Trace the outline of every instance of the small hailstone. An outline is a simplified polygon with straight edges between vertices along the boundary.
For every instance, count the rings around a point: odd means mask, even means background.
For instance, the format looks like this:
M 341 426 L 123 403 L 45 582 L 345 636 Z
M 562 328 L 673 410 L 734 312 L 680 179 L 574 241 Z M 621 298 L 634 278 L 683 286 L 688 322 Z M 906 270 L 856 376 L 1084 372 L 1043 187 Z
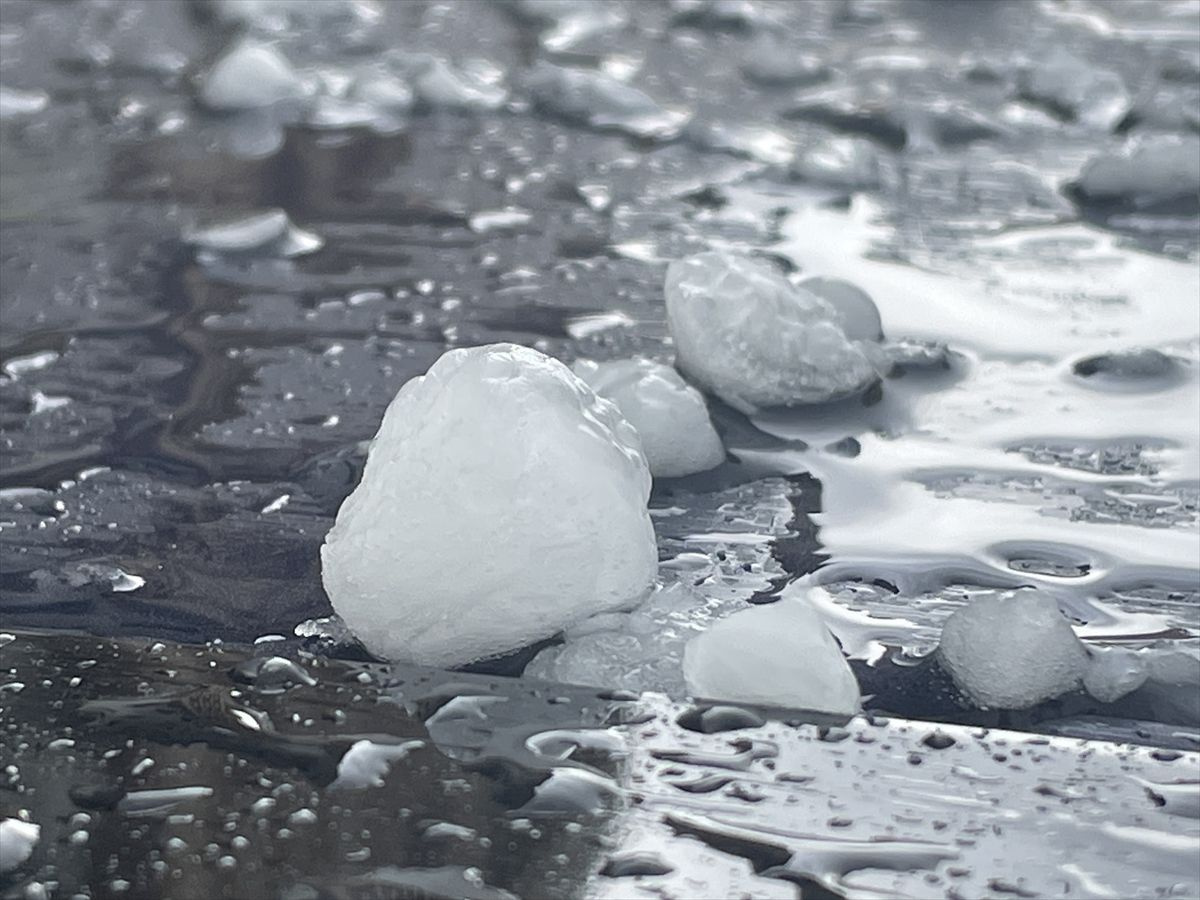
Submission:
M 244 38 L 218 59 L 209 71 L 204 75 L 200 91 L 200 100 L 210 109 L 226 111 L 262 108 L 284 100 L 307 96 L 313 92 L 314 86 L 290 65 L 287 59 L 272 45 Z
M 525 79 L 525 85 L 537 106 L 564 117 L 583 122 L 595 128 L 619 130 L 639 138 L 667 140 L 676 137 L 691 117 L 684 112 L 664 108 L 644 92 L 600 71 L 560 67 L 542 61 L 532 69 Z
M 606 362 L 578 361 L 573 369 L 598 395 L 612 401 L 638 433 L 653 477 L 678 477 L 711 469 L 725 460 L 725 452 L 721 441 L 712 425 L 704 398 L 698 391 L 686 384 L 673 368 L 644 358 Z
M 1148 667 L 1139 653 L 1122 648 L 1100 648 L 1092 647 L 1090 653 L 1090 660 L 1083 677 L 1084 687 L 1094 698 L 1106 703 L 1111 703 L 1141 687 L 1146 681 L 1149 675 Z
M 864 345 L 846 334 L 847 319 L 828 301 L 812 291 L 794 285 L 765 263 L 733 254 L 710 251 L 670 263 L 665 284 L 668 323 L 676 345 L 677 367 L 693 380 L 735 408 L 747 413 L 766 407 L 819 403 L 857 394 L 877 380 L 876 370 Z M 857 321 L 851 329 L 857 334 L 864 329 Z
M 802 709 L 848 715 L 856 713 L 861 701 L 858 683 L 833 635 L 829 631 L 818 612 L 800 598 L 784 598 L 774 603 L 745 609 L 732 615 L 692 639 L 685 648 L 683 667 L 689 693 L 698 698 Z
M 940 661 L 966 696 L 981 708 L 1024 709 L 1078 688 L 1089 666 L 1088 653 L 1052 597 L 1033 590 L 1022 590 L 978 597 L 949 616 L 944 625 L 938 651 Z

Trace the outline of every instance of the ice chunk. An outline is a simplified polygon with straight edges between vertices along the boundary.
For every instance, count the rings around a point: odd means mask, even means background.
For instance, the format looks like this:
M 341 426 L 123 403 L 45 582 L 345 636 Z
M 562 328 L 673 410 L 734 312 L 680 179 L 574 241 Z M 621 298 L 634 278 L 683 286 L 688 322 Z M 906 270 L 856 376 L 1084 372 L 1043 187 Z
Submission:
M 372 24 L 381 17 L 381 9 L 375 0 L 289 0 L 213 0 L 210 6 L 218 18 L 234 23 L 262 28 L 268 30 L 277 30 L 295 23 L 307 25 L 328 23 L 339 20 L 351 21 L 363 24 Z
M 608 0 L 515 0 L 513 9 L 520 17 L 543 24 L 545 29 L 538 38 L 541 45 L 552 52 L 563 52 L 592 37 L 619 29 L 628 23 L 628 15 L 623 7 Z
M 272 209 L 195 228 L 185 229 L 182 235 L 184 242 L 209 253 L 222 255 L 252 253 L 288 258 L 314 252 L 324 244 L 319 236 L 295 227 L 282 209 Z
M 791 139 L 773 128 L 748 124 L 729 124 L 716 121 L 704 121 L 694 120 L 687 128 L 689 137 L 700 147 L 724 152 L 773 165 L 785 165 L 794 157 L 795 145 Z
M 27 91 L 9 87 L 0 84 L 0 120 L 16 118 L 35 114 L 45 109 L 49 103 L 49 97 L 44 91 Z
M 6 818 L 0 821 L 0 873 L 7 873 L 24 863 L 31 855 L 40 837 L 40 826 L 14 818 Z
M 670 263 L 665 284 L 668 323 L 676 345 L 677 366 L 695 381 L 740 411 L 752 412 L 761 407 L 788 406 L 827 401 L 858 393 L 876 380 L 876 371 L 861 344 L 847 337 L 842 316 L 830 303 L 805 288 L 795 286 L 765 263 L 727 253 L 710 251 Z
M 806 181 L 843 188 L 863 190 L 879 186 L 881 168 L 879 152 L 874 144 L 865 138 L 847 137 L 832 137 L 824 141 L 800 151 L 792 161 L 791 170 L 793 175 Z
M 281 101 L 309 96 L 315 91 L 315 84 L 295 70 L 284 56 L 272 45 L 244 38 L 222 56 L 203 77 L 199 99 L 210 109 L 226 111 L 262 108 Z
M 361 483 L 342 505 L 321 552 L 323 583 L 336 611 L 371 651 L 387 657 L 440 666 L 458 665 L 534 643 L 587 616 L 635 602 L 648 590 L 657 569 L 657 545 L 646 508 L 651 479 L 637 434 L 610 402 L 602 399 L 560 363 L 533 350 L 507 343 L 446 352 L 424 376 L 406 383 L 389 406 L 371 446 Z
M 351 100 L 366 104 L 377 109 L 392 111 L 407 111 L 414 103 L 413 91 L 407 81 L 397 76 L 381 66 L 362 67 L 356 74 L 348 95 Z
M 1104 648 L 1092 647 L 1090 661 L 1083 676 L 1084 687 L 1094 698 L 1106 703 L 1111 703 L 1137 689 L 1146 682 L 1149 672 L 1146 664 L 1139 653 L 1122 648 Z
M 525 84 L 535 104 L 543 109 L 572 120 L 583 122 L 595 128 L 619 130 L 639 138 L 668 139 L 676 137 L 691 118 L 687 113 L 662 107 L 647 94 L 600 71 L 568 68 L 540 62 L 526 75 Z
M 1099 68 L 1060 48 L 1047 59 L 1032 65 L 1023 72 L 1019 80 L 1020 93 L 1025 98 L 1041 104 L 1062 117 L 1080 122 L 1091 127 L 1110 130 L 1117 125 L 1129 110 L 1131 98 L 1122 78 L 1115 72 Z
M 771 604 L 743 610 L 723 620 L 687 643 L 684 656 L 684 673 L 689 692 L 698 698 L 802 709 L 849 715 L 856 713 L 861 702 L 857 681 L 840 648 L 817 611 L 799 598 L 785 598 Z
M 600 396 L 612 401 L 638 432 L 652 475 L 656 477 L 677 477 L 710 469 L 724 461 L 725 453 L 720 439 L 712 425 L 703 395 L 683 381 L 673 368 L 645 359 L 632 359 L 608 362 L 578 361 L 573 370 Z
M 981 708 L 1022 709 L 1078 688 L 1089 664 L 1088 653 L 1052 597 L 1030 589 L 980 596 L 948 617 L 943 628 L 938 652 L 942 664 L 965 695 Z
M 1086 199 L 1124 203 L 1136 207 L 1143 207 L 1176 200 L 1188 200 L 1200 204 L 1200 136 L 1157 135 L 1129 143 L 1118 152 L 1104 152 L 1092 158 L 1085 164 L 1075 185 L 1076 191 Z
M 428 53 L 414 53 L 394 51 L 387 56 L 389 61 L 411 84 L 416 96 L 425 106 L 437 109 L 466 110 L 494 110 L 504 105 L 508 97 L 507 89 L 494 82 L 500 73 L 486 66 L 473 69 L 452 65 L 444 59 Z

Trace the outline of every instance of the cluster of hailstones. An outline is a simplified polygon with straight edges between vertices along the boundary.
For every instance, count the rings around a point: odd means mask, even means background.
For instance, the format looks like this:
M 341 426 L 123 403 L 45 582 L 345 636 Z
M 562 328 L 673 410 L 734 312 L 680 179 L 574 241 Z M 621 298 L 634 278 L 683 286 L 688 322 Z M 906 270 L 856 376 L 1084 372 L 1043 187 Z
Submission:
M 766 262 L 727 253 L 705 252 L 670 264 L 665 283 L 667 317 L 676 350 L 675 367 L 641 358 L 567 365 L 524 346 L 500 344 L 448 351 L 423 376 L 406 382 L 390 404 L 370 448 L 361 483 L 344 502 L 321 550 L 323 583 L 336 611 L 372 652 L 394 660 L 449 667 L 498 656 L 554 635 L 591 616 L 633 606 L 646 596 L 657 573 L 658 551 L 647 507 L 652 477 L 678 477 L 720 466 L 726 455 L 700 389 L 740 412 L 826 402 L 857 395 L 876 382 L 886 365 L 879 312 L 867 294 L 845 282 L 814 278 L 796 285 Z M 815 611 L 800 598 L 785 596 L 778 603 L 730 616 L 689 641 L 682 670 L 691 694 L 705 698 L 852 713 L 860 706 L 859 686 L 836 641 Z M 1095 693 L 1125 692 L 1137 678 L 1130 660 L 1092 659 L 1049 597 L 1022 594 L 981 600 L 950 617 L 940 656 L 963 692 L 981 706 L 1025 707 L 1091 680 Z M 1032 639 L 1045 666 L 1013 685 L 1004 673 L 1033 671 L 1002 654 Z M 1021 642 L 993 641 L 996 619 L 1030 625 Z

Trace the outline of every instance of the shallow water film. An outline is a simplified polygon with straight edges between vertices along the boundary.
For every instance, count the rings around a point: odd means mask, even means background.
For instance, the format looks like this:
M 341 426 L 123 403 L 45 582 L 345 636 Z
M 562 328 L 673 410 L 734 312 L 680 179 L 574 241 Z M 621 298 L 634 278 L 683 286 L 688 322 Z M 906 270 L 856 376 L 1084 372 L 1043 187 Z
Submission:
M 1200 897 L 1200 3 L 950 0 L 0 0 L 0 898 L 53 898 Z M 574 368 L 551 367 L 509 420 L 482 375 L 440 406 L 417 383 L 446 352 L 511 342 Z M 403 464 L 428 503 L 375 501 L 330 600 L 321 547 L 370 456 Z M 626 546 L 644 549 L 653 584 L 603 605 L 590 595 L 630 580 Z M 451 593 L 464 606 L 436 632 L 414 623 Z M 479 350 L 476 372 L 541 355 Z M 416 386 L 386 440 L 383 414 L 403 385 Z M 597 496 L 619 469 L 623 518 Z M 536 406 L 561 387 L 579 407 Z

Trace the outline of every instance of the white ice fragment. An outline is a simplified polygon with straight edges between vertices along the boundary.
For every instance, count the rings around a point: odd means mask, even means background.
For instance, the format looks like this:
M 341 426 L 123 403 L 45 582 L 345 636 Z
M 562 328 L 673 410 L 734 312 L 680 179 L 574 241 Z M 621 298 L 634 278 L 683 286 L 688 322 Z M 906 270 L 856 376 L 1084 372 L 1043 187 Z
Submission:
M 477 233 L 515 229 L 528 224 L 532 221 L 533 217 L 529 211 L 511 207 L 504 209 L 481 211 L 472 215 L 469 220 L 469 227 Z
M 764 407 L 798 405 L 828 401 L 858 393 L 876 380 L 876 371 L 860 343 L 847 337 L 841 316 L 830 303 L 808 290 L 794 285 L 767 264 L 745 257 L 711 250 L 669 264 L 665 285 L 668 324 L 676 345 L 678 369 L 735 408 L 748 413 Z
M 336 611 L 371 650 L 387 657 L 440 666 L 458 665 L 533 643 L 586 616 L 635 602 L 645 593 L 657 571 L 657 548 L 646 508 L 651 479 L 637 434 L 610 402 L 599 398 L 561 363 L 530 349 L 507 343 L 446 352 L 424 376 L 406 383 L 389 406 L 371 446 L 361 483 L 344 503 L 321 551 L 323 583 Z
M 12 119 L 33 115 L 45 109 L 49 103 L 49 95 L 42 91 L 28 91 L 10 87 L 0 84 L 0 120 Z
M 0 873 L 7 873 L 24 863 L 31 855 L 40 838 L 40 826 L 14 818 L 6 818 L 0 821 Z
M 852 283 L 838 279 L 815 277 L 802 280 L 799 285 L 830 303 L 841 315 L 843 329 L 849 339 L 864 341 L 881 341 L 883 337 L 881 316 L 875 303 L 866 292 Z
M 728 124 L 716 121 L 694 121 L 687 128 L 689 137 L 701 147 L 725 152 L 773 165 L 783 165 L 792 160 L 796 150 L 794 142 L 786 135 L 770 127 L 746 124 Z
M 628 359 L 606 362 L 580 360 L 572 368 L 598 395 L 614 402 L 628 422 L 638 431 L 651 473 L 654 477 L 677 477 L 711 469 L 725 460 L 725 452 L 720 439 L 712 425 L 704 397 L 684 381 L 673 368 L 645 359 Z
M 363 739 L 352 744 L 342 757 L 337 766 L 337 777 L 330 787 L 342 789 L 358 789 L 382 786 L 386 775 L 395 762 L 405 758 L 411 751 L 423 748 L 426 744 L 420 740 L 407 741 L 397 744 L 385 744 Z
M 273 45 L 244 38 L 221 56 L 203 78 L 200 90 L 200 98 L 204 105 L 213 110 L 229 111 L 262 108 L 284 100 L 308 96 L 315 90 L 315 84 L 295 70 L 284 56 Z
M 628 15 L 623 7 L 609 0 L 516 0 L 513 7 L 518 16 L 544 24 L 544 29 L 539 38 L 540 45 L 553 52 L 563 52 L 592 37 L 613 31 L 628 23 Z
M 407 81 L 395 75 L 382 66 L 363 67 L 356 73 L 348 94 L 350 99 L 378 109 L 395 112 L 410 109 L 414 102 L 413 90 Z
M 504 87 L 480 76 L 478 72 L 452 65 L 442 58 L 426 53 L 397 52 L 389 54 L 389 61 L 408 78 L 418 99 L 428 107 L 467 110 L 487 110 L 498 109 L 507 101 L 508 93 Z
M 880 154 L 875 144 L 865 138 L 841 137 L 833 137 L 798 151 L 790 166 L 792 174 L 801 179 L 819 184 L 855 190 L 865 190 L 877 187 L 880 181 L 881 167 Z
M 42 351 L 37 353 L 13 358 L 3 365 L 2 371 L 9 377 L 15 380 L 28 373 L 45 368 L 59 359 L 59 354 L 55 351 Z
M 210 7 L 218 18 L 228 22 L 241 24 L 267 30 L 278 30 L 295 24 L 306 25 L 326 24 L 340 20 L 362 24 L 372 24 L 381 17 L 381 8 L 375 0 L 271 0 L 212 0 Z
M 1122 202 L 1137 206 L 1147 206 L 1173 200 L 1190 200 L 1200 203 L 1200 136 L 1156 135 L 1131 142 L 1116 152 L 1103 152 L 1091 158 L 1084 166 L 1075 185 L 1079 193 L 1090 199 Z
M 314 252 L 324 244 L 319 236 L 295 227 L 282 209 L 269 209 L 201 227 L 184 229 L 182 240 L 202 251 L 218 254 L 258 253 L 287 258 Z
M 1020 89 L 1023 96 L 1048 107 L 1054 112 L 1094 128 L 1109 130 L 1116 126 L 1129 110 L 1131 103 L 1130 95 L 1121 76 L 1115 72 L 1097 67 L 1075 56 L 1064 48 L 1060 48 L 1048 58 L 1034 63 L 1021 73 Z
M 960 689 L 980 708 L 1023 709 L 1078 688 L 1089 664 L 1088 653 L 1051 596 L 1028 590 L 979 596 L 946 619 L 938 652 L 941 662 Z
M 771 604 L 746 609 L 724 619 L 690 641 L 685 648 L 683 667 L 689 693 L 698 698 L 853 715 L 860 706 L 859 686 L 839 646 L 815 608 L 797 598 L 785 598 Z
M 614 129 L 640 138 L 666 140 L 676 137 L 691 118 L 688 113 L 663 107 L 641 90 L 600 71 L 561 67 L 540 61 L 527 75 L 524 83 L 536 105 L 555 114 L 601 129 Z
M 1122 648 L 1107 648 L 1091 647 L 1090 659 L 1083 677 L 1084 687 L 1094 698 L 1106 703 L 1111 703 L 1136 690 L 1147 681 L 1149 673 L 1145 662 L 1139 653 Z

